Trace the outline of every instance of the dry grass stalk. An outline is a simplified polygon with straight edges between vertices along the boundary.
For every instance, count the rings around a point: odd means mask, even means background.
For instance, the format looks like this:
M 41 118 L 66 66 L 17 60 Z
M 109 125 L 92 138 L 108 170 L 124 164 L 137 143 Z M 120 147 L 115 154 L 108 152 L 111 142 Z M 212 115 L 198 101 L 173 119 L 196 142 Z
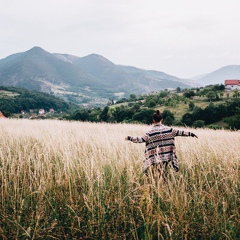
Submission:
M 64 237 L 68 239 L 90 238 L 129 239 L 176 239 L 184 238 L 188 239 L 197 238 L 207 239 L 211 238 L 232 239 L 239 233 L 238 223 L 239 215 L 239 153 L 240 133 L 221 130 L 210 130 L 198 129 L 193 131 L 199 136 L 199 139 L 176 137 L 177 152 L 180 164 L 180 170 L 177 174 L 170 168 L 168 184 L 159 184 L 153 181 L 151 185 L 146 184 L 145 178 L 142 172 L 142 163 L 144 156 L 144 145 L 131 143 L 124 141 L 125 136 L 130 135 L 140 136 L 148 130 L 150 126 L 140 125 L 93 123 L 70 122 L 53 120 L 36 121 L 26 120 L 7 119 L 0 122 L 0 181 L 1 185 L 0 206 L 0 236 L 4 239 L 29 238 L 33 239 L 42 238 L 53 238 Z

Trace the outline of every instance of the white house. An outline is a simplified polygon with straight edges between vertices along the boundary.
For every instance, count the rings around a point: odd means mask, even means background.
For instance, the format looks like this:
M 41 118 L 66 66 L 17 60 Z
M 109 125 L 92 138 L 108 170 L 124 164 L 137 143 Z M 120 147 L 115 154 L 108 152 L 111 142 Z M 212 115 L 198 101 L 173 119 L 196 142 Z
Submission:
M 45 113 L 45 110 L 43 109 L 39 109 L 39 114 L 41 115 Z
M 240 80 L 234 79 L 236 80 L 225 80 L 225 84 L 224 82 L 225 86 L 225 89 L 230 90 L 239 89 L 240 91 Z

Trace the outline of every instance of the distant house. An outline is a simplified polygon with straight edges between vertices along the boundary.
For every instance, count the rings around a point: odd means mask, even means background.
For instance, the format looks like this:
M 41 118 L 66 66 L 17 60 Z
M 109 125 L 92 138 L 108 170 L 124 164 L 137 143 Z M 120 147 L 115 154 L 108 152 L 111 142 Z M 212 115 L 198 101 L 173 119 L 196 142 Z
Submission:
M 50 113 L 54 113 L 55 112 L 53 108 L 50 108 L 49 111 Z
M 25 113 L 25 111 L 23 110 L 21 110 L 21 114 L 24 115 Z
M 225 80 L 225 84 L 224 82 L 225 86 L 225 89 L 230 90 L 239 89 L 240 91 L 240 80 L 234 79 L 236 80 Z
M 39 113 L 38 111 L 39 115 L 41 115 L 45 113 L 45 110 L 43 109 L 39 109 Z

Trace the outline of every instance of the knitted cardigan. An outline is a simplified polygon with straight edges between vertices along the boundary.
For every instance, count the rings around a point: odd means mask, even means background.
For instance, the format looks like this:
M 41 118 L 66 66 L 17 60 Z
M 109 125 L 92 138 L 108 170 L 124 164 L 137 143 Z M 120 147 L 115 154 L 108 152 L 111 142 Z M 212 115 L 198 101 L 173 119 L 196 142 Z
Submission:
M 161 162 L 169 162 L 171 161 L 173 167 L 177 172 L 179 169 L 178 160 L 177 160 L 175 143 L 174 138 L 176 136 L 195 136 L 193 133 L 184 131 L 177 130 L 167 126 L 165 126 L 161 124 L 156 124 L 144 135 L 141 137 L 136 137 L 128 136 L 128 140 L 132 141 L 134 143 L 141 143 L 145 142 L 146 146 L 145 153 L 145 160 L 143 166 L 145 172 L 152 164 L 157 164 Z

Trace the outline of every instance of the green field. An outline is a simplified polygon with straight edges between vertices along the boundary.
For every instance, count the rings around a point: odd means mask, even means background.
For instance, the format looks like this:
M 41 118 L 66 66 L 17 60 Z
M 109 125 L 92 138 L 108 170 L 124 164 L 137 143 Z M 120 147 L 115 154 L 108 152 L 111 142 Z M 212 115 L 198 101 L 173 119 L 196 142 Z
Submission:
M 19 95 L 21 95 L 15 92 L 8 91 L 0 90 L 0 97 L 14 97 Z

